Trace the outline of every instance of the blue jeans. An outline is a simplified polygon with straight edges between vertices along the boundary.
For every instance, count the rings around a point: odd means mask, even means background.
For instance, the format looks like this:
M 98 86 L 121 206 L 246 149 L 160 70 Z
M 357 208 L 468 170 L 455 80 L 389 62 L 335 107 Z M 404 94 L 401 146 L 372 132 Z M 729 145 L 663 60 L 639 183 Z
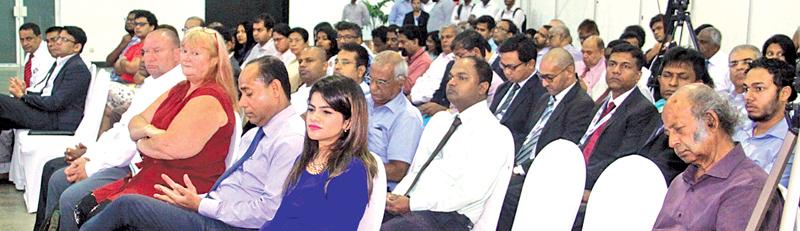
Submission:
M 252 230 L 230 226 L 221 221 L 204 216 L 196 212 L 185 209 L 150 197 L 133 194 L 129 194 L 118 198 L 108 205 L 99 213 L 87 221 L 81 228 L 81 230 L 114 230 L 118 229 L 141 230 L 236 230 Z
M 127 176 L 131 172 L 127 166 L 125 167 L 116 167 L 101 170 L 89 177 L 76 183 L 67 182 L 63 167 L 55 171 L 51 177 L 48 184 L 46 212 L 46 217 L 50 217 L 57 205 L 61 213 L 59 223 L 59 229 L 63 231 L 66 230 L 78 230 L 74 217 L 74 207 L 82 198 L 91 193 L 92 190 Z

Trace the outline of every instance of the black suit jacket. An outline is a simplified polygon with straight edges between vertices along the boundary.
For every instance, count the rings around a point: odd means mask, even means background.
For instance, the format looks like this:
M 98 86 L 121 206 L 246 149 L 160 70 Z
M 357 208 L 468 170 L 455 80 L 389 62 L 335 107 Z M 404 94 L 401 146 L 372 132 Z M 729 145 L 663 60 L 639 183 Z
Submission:
M 648 125 L 652 118 L 659 115 L 656 109 L 645 97 L 638 88 L 634 88 L 632 93 L 619 105 L 614 113 L 605 125 L 590 157 L 587 166 L 586 189 L 592 189 L 597 179 L 605 168 L 618 158 L 627 155 L 637 153 L 642 145 L 642 136 L 646 136 L 650 135 L 652 131 L 647 131 Z M 595 107 L 592 117 L 602 108 L 602 104 Z
M 515 147 L 516 152 L 531 129 L 528 125 L 531 117 L 532 109 L 537 99 L 546 93 L 546 89 L 542 86 L 540 80 L 537 75 L 533 75 L 521 88 L 509 106 L 500 122 L 510 130 L 514 139 Z M 495 114 L 503 98 L 515 83 L 509 81 L 500 85 L 495 92 L 490 109 Z
M 404 25 L 415 25 L 427 31 L 427 25 L 429 17 L 429 14 L 423 11 L 421 11 L 421 13 L 419 17 L 419 23 L 415 23 L 413 12 L 410 12 L 405 15 L 403 22 Z
M 27 94 L 21 98 L 24 103 L 31 107 L 51 114 L 57 120 L 52 122 L 57 124 L 57 130 L 70 131 L 74 131 L 78 126 L 83 116 L 84 106 L 86 97 L 91 79 L 91 75 L 79 53 L 66 61 L 64 65 L 55 77 L 53 84 L 52 92 L 50 96 L 43 96 Z
M 491 67 L 494 72 L 504 81 L 507 81 L 507 78 L 504 73 L 503 70 L 502 66 L 500 62 L 500 58 L 499 56 L 495 58 L 495 60 L 491 63 Z
M 430 101 L 431 102 L 438 104 L 445 107 L 449 107 L 450 103 L 446 96 L 446 86 L 449 81 L 450 77 L 449 73 L 452 68 L 453 64 L 454 66 L 454 61 L 450 61 L 446 66 L 445 71 L 441 80 L 439 88 L 435 91 Z
M 580 85 L 576 83 L 567 93 L 552 113 L 544 127 L 537 143 L 536 150 L 536 155 L 549 143 L 558 139 L 565 139 L 577 144 L 579 143 L 594 115 L 590 109 L 595 106 L 592 99 Z M 530 131 L 538 121 L 546 108 L 550 95 L 546 94 L 539 98 L 536 104 L 528 129 Z
M 688 167 L 688 164 L 679 158 L 672 148 L 669 147 L 667 134 L 662 130 L 658 131 L 663 125 L 660 115 L 652 117 L 647 129 L 651 133 L 641 137 L 644 139 L 642 148 L 639 149 L 638 154 L 648 158 L 658 166 L 665 178 L 667 185 L 669 185 L 674 178 Z

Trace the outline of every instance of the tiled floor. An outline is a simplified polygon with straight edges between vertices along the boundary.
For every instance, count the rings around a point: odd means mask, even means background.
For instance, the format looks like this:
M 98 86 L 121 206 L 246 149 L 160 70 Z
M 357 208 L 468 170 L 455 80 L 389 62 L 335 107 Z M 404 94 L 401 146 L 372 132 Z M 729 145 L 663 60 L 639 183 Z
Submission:
M 23 192 L 16 190 L 13 184 L 5 180 L 0 180 L 0 230 L 26 231 L 33 229 L 35 214 L 28 214 L 26 211 L 23 199 Z

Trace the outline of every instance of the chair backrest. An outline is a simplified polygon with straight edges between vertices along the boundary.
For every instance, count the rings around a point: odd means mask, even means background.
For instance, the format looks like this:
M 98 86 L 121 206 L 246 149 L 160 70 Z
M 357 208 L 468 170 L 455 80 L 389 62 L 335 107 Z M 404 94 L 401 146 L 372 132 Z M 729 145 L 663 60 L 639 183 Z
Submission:
M 528 170 L 521 193 L 512 230 L 569 230 L 573 225 L 581 200 L 584 190 L 586 174 L 586 167 L 581 149 L 575 143 L 562 139 L 548 143 L 535 158 Z
M 494 184 L 491 194 L 484 204 L 484 209 L 481 215 L 475 223 L 472 229 L 481 231 L 486 230 L 496 230 L 496 229 L 502 206 L 508 186 L 511 175 L 514 162 L 513 154 L 506 157 L 503 167 L 500 169 Z
M 110 73 L 102 69 L 96 73 L 92 72 L 94 75 L 92 77 L 85 101 L 84 115 L 78 127 L 75 132 L 75 136 L 79 142 L 92 143 L 97 140 L 98 133 L 102 122 L 103 114 L 108 96 L 110 81 Z
M 370 199 L 358 227 L 358 231 L 375 231 L 379 230 L 381 225 L 385 208 L 387 192 L 387 179 L 386 172 L 380 157 L 374 153 L 371 153 L 377 162 L 377 166 L 378 170 L 376 175 L 373 178 L 372 191 L 370 195 Z
M 234 112 L 235 122 L 233 135 L 232 135 L 228 153 L 226 157 L 225 162 L 226 169 L 230 167 L 240 158 L 243 153 L 238 150 L 241 140 L 243 129 L 243 120 L 238 112 Z
M 598 179 L 590 194 L 583 226 L 583 230 L 589 231 L 598 230 L 651 230 L 661 209 L 667 189 L 666 183 L 660 170 L 653 162 L 639 155 L 629 155 L 615 161 L 605 169 Z
M 786 201 L 788 194 L 788 189 L 782 185 L 778 183 L 777 187 L 784 200 L 785 201 Z M 793 230 L 797 231 L 800 226 L 800 208 L 797 210 L 799 210 L 796 216 L 795 221 L 795 225 Z

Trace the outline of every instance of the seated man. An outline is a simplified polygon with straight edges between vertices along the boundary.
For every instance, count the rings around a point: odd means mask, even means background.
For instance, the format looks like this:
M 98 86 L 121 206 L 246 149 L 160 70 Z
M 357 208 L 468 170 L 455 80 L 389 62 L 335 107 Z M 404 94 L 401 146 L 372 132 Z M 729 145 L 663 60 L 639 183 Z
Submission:
M 497 121 L 489 110 L 485 100 L 493 74 L 489 64 L 481 58 L 470 56 L 457 60 L 451 70 L 447 88 L 447 97 L 460 113 L 454 115 L 447 112 L 437 113 L 430 121 L 423 133 L 409 173 L 387 197 L 386 213 L 382 230 L 469 230 L 484 212 L 484 205 L 495 185 L 499 183 L 499 171 L 513 156 L 513 140 L 509 131 Z
M 505 197 L 498 224 L 498 230 L 511 230 L 526 174 L 536 155 L 549 143 L 558 139 L 565 139 L 577 144 L 584 133 L 591 119 L 592 113 L 588 108 L 594 107 L 594 103 L 586 91 L 576 83 L 574 61 L 569 53 L 562 48 L 553 48 L 543 57 L 542 66 L 537 79 L 532 79 L 528 81 L 541 81 L 548 92 L 537 99 L 527 125 L 530 132 L 522 137 L 521 146 L 516 153 L 514 170 Z
M 371 92 L 370 96 L 366 98 L 369 114 L 369 133 L 368 142 L 370 151 L 381 157 L 387 173 L 388 188 L 391 191 L 399 181 L 403 179 L 414 156 L 423 128 L 420 112 L 415 108 L 401 92 L 405 77 L 407 73 L 407 64 L 401 55 L 393 51 L 384 51 L 376 55 L 371 70 L 372 80 L 370 84 Z
M 410 94 L 411 90 L 420 76 L 427 71 L 432 62 L 432 61 L 425 51 L 426 34 L 425 30 L 419 27 L 411 25 L 406 25 L 401 28 L 398 34 L 398 42 L 401 54 L 407 58 L 408 66 L 408 75 L 406 78 L 403 88 L 403 93 L 406 95 Z
M 133 99 L 129 108 L 121 117 L 120 122 L 115 123 L 113 127 L 101 135 L 96 143 L 86 144 L 79 144 L 67 151 L 66 158 L 58 158 L 50 161 L 44 166 L 39 206 L 37 213 L 37 224 L 49 218 L 55 209 L 59 208 L 63 211 L 68 211 L 84 196 L 96 188 L 122 178 L 130 173 L 128 166 L 133 158 L 137 153 L 136 143 L 131 140 L 128 125 L 132 117 L 142 112 L 160 96 L 185 78 L 179 65 L 180 53 L 180 41 L 176 33 L 167 29 L 159 29 L 150 33 L 143 43 L 143 59 L 146 67 L 151 75 L 144 82 Z M 63 229 L 70 230 L 78 229 L 74 222 L 73 214 L 66 213 L 61 215 L 60 224 Z
M 218 179 L 207 195 L 199 196 L 185 176 L 182 184 L 176 183 L 173 179 L 165 178 L 169 185 L 155 185 L 163 194 L 156 194 L 156 199 L 139 195 L 128 195 L 120 197 L 82 227 L 88 230 L 114 230 L 123 227 L 136 230 L 239 230 L 259 228 L 264 222 L 273 219 L 283 196 L 284 182 L 303 147 L 305 125 L 299 114 L 290 107 L 290 85 L 287 72 L 282 62 L 275 57 L 265 56 L 257 59 L 246 65 L 239 79 L 239 87 L 242 94 L 239 103 L 248 119 L 261 128 L 252 129 L 244 135 L 239 150 L 244 152 L 243 156 Z
M 310 47 L 303 50 L 298 57 L 298 62 L 299 74 L 303 84 L 298 89 L 298 90 L 291 94 L 291 106 L 299 113 L 303 114 L 308 108 L 308 100 L 311 88 L 317 81 L 325 76 L 326 69 L 328 68 L 328 63 L 325 61 L 326 57 L 326 51 L 318 47 Z
M 458 33 L 458 27 L 454 25 L 448 25 L 441 28 L 440 32 L 442 52 L 433 60 L 428 69 L 423 75 L 418 78 L 409 95 L 411 102 L 416 105 L 421 105 L 428 104 L 435 92 L 439 89 L 442 78 L 446 75 L 446 69 L 448 69 L 448 64 L 456 58 L 452 50 L 451 44 Z
M 370 93 L 370 86 L 365 80 L 365 76 L 369 67 L 369 62 L 370 60 L 368 52 L 365 47 L 355 44 L 350 43 L 342 45 L 336 57 L 334 68 L 334 74 L 343 76 L 352 79 L 357 83 L 358 83 L 365 95 Z
M 733 85 L 727 95 L 729 101 L 739 114 L 739 122 L 736 133 L 733 137 L 735 141 L 741 141 L 743 136 L 742 132 L 747 130 L 752 127 L 751 122 L 747 117 L 744 82 L 747 70 L 750 68 L 749 64 L 762 57 L 759 48 L 748 44 L 735 46 L 731 51 L 729 57 L 729 79 Z
M 746 157 L 743 147 L 734 142 L 731 137 L 736 123 L 736 112 L 725 99 L 708 86 L 697 84 L 691 84 L 680 89 L 669 98 L 662 115 L 665 130 L 670 136 L 669 145 L 676 150 L 682 160 L 691 165 L 674 179 L 668 190 L 661 210 L 656 220 L 653 230 L 744 230 L 753 211 L 767 177 L 763 169 Z M 768 205 L 769 210 L 759 230 L 777 230 L 783 205 L 783 199 L 776 193 Z
M 80 55 L 87 40 L 85 33 L 81 28 L 73 26 L 65 26 L 59 33 L 56 43 L 56 61 L 51 66 L 45 78 L 39 83 L 35 84 L 30 91 L 26 92 L 25 82 L 15 78 L 10 79 L 9 90 L 13 98 L 6 95 L 0 95 L 0 130 L 16 128 L 26 128 L 40 130 L 74 131 L 78 126 L 83 116 L 86 96 L 90 84 L 91 74 Z
M 745 98 L 747 106 L 747 116 L 752 122 L 751 126 L 747 127 L 740 142 L 747 156 L 765 171 L 769 173 L 774 166 L 778 154 L 784 142 L 784 138 L 789 131 L 789 125 L 785 116 L 786 104 L 795 100 L 797 96 L 793 83 L 795 77 L 794 70 L 788 63 L 775 59 L 760 59 L 751 63 L 744 82 Z M 788 187 L 790 173 L 793 162 L 793 156 L 791 156 L 785 170 L 780 179 L 780 185 Z

